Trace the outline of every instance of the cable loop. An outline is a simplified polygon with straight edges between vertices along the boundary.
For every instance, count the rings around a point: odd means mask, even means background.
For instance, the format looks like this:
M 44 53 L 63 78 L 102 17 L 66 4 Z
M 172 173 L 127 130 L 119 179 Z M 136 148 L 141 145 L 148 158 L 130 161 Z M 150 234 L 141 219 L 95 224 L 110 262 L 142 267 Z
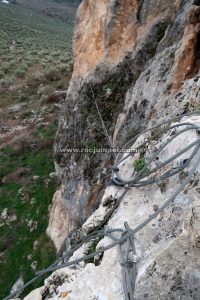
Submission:
M 107 214 L 104 220 L 89 234 L 77 245 L 71 249 L 47 268 L 36 273 L 36 276 L 22 287 L 7 297 L 2 300 L 12 299 L 14 297 L 40 277 L 49 272 L 52 272 L 62 268 L 68 267 L 87 260 L 103 253 L 118 245 L 120 259 L 120 263 L 122 267 L 122 276 L 124 292 L 126 300 L 134 300 L 134 294 L 137 271 L 137 264 L 139 260 L 136 254 L 136 250 L 134 240 L 134 235 L 142 230 L 170 205 L 176 198 L 179 194 L 191 180 L 197 169 L 200 163 L 200 138 L 188 145 L 177 153 L 147 172 L 145 171 L 151 163 L 167 145 L 181 134 L 191 130 L 196 130 L 199 135 L 200 133 L 200 127 L 192 123 L 185 122 L 183 123 L 173 125 L 168 128 L 162 128 L 157 136 L 167 132 L 172 129 L 180 128 L 185 125 L 186 127 L 173 135 L 162 145 L 159 148 L 148 161 L 145 168 L 143 168 L 140 172 L 136 173 L 135 177 L 128 180 L 124 180 L 118 174 L 120 170 L 119 168 L 120 164 L 128 158 L 131 154 L 126 155 L 121 159 L 119 154 L 115 160 L 115 164 L 111 169 L 111 179 L 113 183 L 124 188 L 123 192 L 112 208 Z M 182 182 L 175 192 L 154 212 L 142 222 L 133 229 L 130 228 L 127 222 L 124 222 L 125 229 L 119 228 L 114 229 L 106 227 L 102 228 L 108 221 L 118 207 L 125 196 L 131 188 L 136 188 L 150 185 L 155 183 L 159 183 L 179 173 L 191 164 L 193 160 L 193 166 L 188 172 L 187 176 Z M 92 253 L 83 256 L 78 259 L 69 261 L 74 252 L 86 243 L 103 237 L 108 236 L 112 241 L 112 243 L 106 246 L 96 250 Z M 140 135 L 155 129 L 157 129 L 171 122 L 177 121 L 183 117 L 193 115 L 200 112 L 200 110 L 170 119 L 152 127 L 137 135 L 126 144 L 124 148 L 135 142 Z M 174 161 L 179 157 L 187 152 L 188 150 L 192 150 L 189 157 L 183 159 L 180 163 L 180 165 L 165 172 L 159 176 L 155 175 L 157 171 Z M 147 143 L 147 140 L 138 147 L 138 150 Z M 106 129 L 102 123 L 106 136 L 107 134 Z M 148 140 L 152 140 L 157 135 L 155 135 Z M 108 143 L 111 142 L 108 135 Z M 114 236 L 118 233 L 119 237 Z M 151 174 L 152 178 L 148 178 Z

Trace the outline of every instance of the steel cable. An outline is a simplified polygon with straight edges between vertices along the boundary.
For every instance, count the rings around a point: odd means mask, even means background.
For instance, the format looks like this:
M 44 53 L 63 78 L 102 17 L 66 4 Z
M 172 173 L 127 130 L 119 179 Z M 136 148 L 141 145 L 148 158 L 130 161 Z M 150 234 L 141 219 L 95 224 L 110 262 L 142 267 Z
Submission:
M 125 280 L 126 287 L 124 287 L 126 300 L 130 300 L 134 299 L 131 290 L 134 291 L 137 271 L 136 268 L 136 262 L 133 261 L 132 269 L 129 269 L 127 264 L 129 260 L 129 255 L 130 250 L 135 256 L 134 235 L 145 227 L 170 205 L 189 182 L 200 164 L 200 154 L 197 158 L 187 176 L 179 187 L 168 200 L 163 203 L 160 208 L 140 224 L 133 229 L 129 228 L 127 222 L 124 230 L 120 228 L 112 229 L 100 229 L 110 217 L 118 206 L 126 194 L 131 188 L 145 186 L 149 185 L 173 176 L 188 167 L 195 156 L 200 149 L 200 139 L 198 139 L 180 151 L 147 173 L 145 173 L 145 168 L 155 159 L 155 153 L 146 164 L 148 165 L 138 173 L 135 178 L 128 180 L 124 180 L 118 176 L 119 182 L 114 178 L 117 178 L 116 171 L 112 171 L 112 179 L 115 184 L 121 186 L 120 182 L 124 182 L 125 189 L 120 196 L 111 210 L 106 216 L 104 220 L 87 236 L 83 240 L 83 241 L 68 251 L 67 253 L 57 260 L 49 267 L 36 273 L 36 276 L 22 287 L 4 299 L 7 300 L 12 298 L 40 277 L 47 273 L 85 261 L 88 259 L 107 251 L 117 245 L 121 245 L 119 250 L 122 251 L 121 247 L 127 241 L 127 251 L 122 261 L 124 263 L 125 269 L 123 272 L 123 282 Z M 64 258 L 69 257 L 84 244 L 101 236 L 103 234 L 114 241 L 110 244 L 97 250 L 93 253 L 85 255 L 81 258 L 66 262 L 60 265 L 58 265 Z M 194 149 L 185 163 L 174 170 L 170 170 L 166 172 L 158 178 L 155 175 L 154 177 L 144 181 L 140 180 L 156 172 L 189 150 L 194 147 Z M 174 139 L 181 134 L 189 130 L 196 130 L 200 133 L 200 127 L 191 123 L 183 123 L 174 125 L 164 130 L 163 133 L 180 126 L 190 126 L 180 131 L 161 146 L 156 153 L 158 154 Z M 198 112 L 194 112 L 171 119 L 142 132 L 141 135 L 151 130 L 178 119 L 181 117 L 188 116 Z M 118 156 L 114 165 L 114 169 L 120 165 L 122 161 Z M 113 239 L 113 233 L 117 233 L 121 233 L 121 237 Z M 137 140 L 135 137 L 132 141 Z

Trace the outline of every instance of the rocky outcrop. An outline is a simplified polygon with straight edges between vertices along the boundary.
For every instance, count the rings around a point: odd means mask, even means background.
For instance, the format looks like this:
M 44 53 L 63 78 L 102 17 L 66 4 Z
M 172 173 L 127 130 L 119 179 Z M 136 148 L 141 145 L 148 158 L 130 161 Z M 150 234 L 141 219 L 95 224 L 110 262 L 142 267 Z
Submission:
M 105 186 L 94 185 L 103 167 L 112 165 L 113 156 L 108 153 L 98 154 L 85 153 L 85 149 L 102 148 L 109 148 L 95 109 L 94 97 L 95 97 L 109 133 L 115 147 L 122 146 L 125 141 L 136 132 L 148 124 L 150 124 L 160 117 L 161 113 L 163 117 L 169 115 L 187 111 L 192 104 L 180 94 L 175 92 L 183 85 L 183 80 L 191 78 L 198 72 L 198 6 L 192 4 L 185 1 L 168 2 L 158 1 L 101 1 L 97 3 L 88 0 L 82 2 L 78 10 L 74 38 L 74 70 L 60 122 L 55 148 L 55 161 L 58 174 L 63 184 L 63 198 L 66 208 L 67 217 L 69 221 L 71 229 L 81 225 L 91 213 L 99 204 Z M 75 147 L 77 152 L 71 153 Z M 192 15 L 196 16 L 194 21 Z M 83 150 L 80 154 L 79 149 Z
M 12 293 L 16 291 L 24 285 L 24 281 L 22 276 L 22 274 L 19 278 L 14 284 L 11 290 L 11 294 Z
M 68 223 L 67 216 L 64 204 L 62 197 L 62 193 L 59 189 L 54 195 L 50 209 L 49 224 L 47 230 L 47 234 L 54 242 L 57 251 L 59 251 L 66 237 L 66 233 L 70 230 L 68 227 Z
M 74 39 L 74 77 L 79 76 L 84 76 L 95 69 L 98 64 L 106 61 L 107 64 L 113 65 L 119 63 L 123 59 L 126 52 L 132 51 L 136 41 L 137 35 L 136 14 L 138 7 L 137 1 L 109 1 L 101 0 L 97 2 L 89 0 L 83 2 L 78 11 L 76 22 L 76 27 Z
M 194 1 L 115 0 L 109 1 L 104 0 L 96 1 L 84 0 L 78 9 L 74 39 L 74 71 L 61 116 L 55 147 L 55 164 L 57 173 L 62 183 L 62 197 L 70 230 L 81 226 L 83 232 L 90 232 L 108 212 L 110 208 L 104 203 L 115 201 L 123 191 L 123 187 L 107 186 L 110 176 L 101 177 L 103 168 L 113 165 L 114 155 L 108 151 L 104 153 L 92 153 L 89 149 L 109 148 L 108 140 L 105 136 L 94 105 L 96 100 L 114 149 L 122 146 L 139 131 L 171 116 L 181 115 L 196 108 L 199 101 L 200 82 L 199 75 L 199 1 Z M 170 207 L 136 237 L 136 246 L 139 259 L 135 298 L 139 300 L 198 299 L 199 292 L 199 268 L 198 247 L 199 241 L 198 228 L 199 224 L 198 193 L 199 168 L 190 185 L 181 193 Z M 45 286 L 41 291 L 46 293 L 36 299 L 59 299 L 65 295 L 70 299 L 124 299 L 120 264 L 116 247 L 104 254 L 98 266 L 94 264 L 81 263 L 75 268 L 69 268 L 58 271 L 45 281 Z M 123 227 L 124 221 L 128 221 L 131 228 L 147 217 L 151 211 L 162 204 L 176 188 L 181 180 L 178 176 L 167 182 L 167 187 L 156 185 L 138 189 L 131 189 L 108 222 L 109 228 Z M 191 142 L 195 135 L 185 134 L 160 156 L 161 161 L 167 158 L 172 148 L 175 152 L 186 142 Z M 133 157 L 123 163 L 122 174 L 129 174 L 133 167 Z M 76 251 L 71 259 L 76 258 L 88 251 L 84 247 Z M 62 284 L 54 286 L 52 278 L 62 276 Z M 109 244 L 109 239 L 105 237 L 96 248 Z M 158 143 L 166 142 L 167 136 L 163 134 Z M 199 123 L 199 117 L 190 121 Z M 68 234 L 67 230 L 62 237 L 62 241 Z M 105 281 L 109 273 L 109 284 Z
M 138 42 L 143 40 L 145 36 L 149 31 L 153 24 L 161 20 L 167 19 L 169 23 L 173 21 L 176 15 L 176 12 L 180 9 L 181 1 L 168 1 L 167 3 L 163 1 L 155 1 L 147 2 L 143 0 L 133 0 L 115 1 L 117 0 L 107 1 L 103 0 L 96 2 L 90 0 L 86 1 L 83 1 L 79 8 L 77 15 L 74 39 L 74 70 L 73 77 L 81 76 L 85 76 L 96 68 L 101 62 L 113 68 L 115 66 L 120 62 L 122 62 L 126 54 L 134 51 L 137 47 Z
M 135 228 L 161 207 L 164 202 L 177 190 L 193 167 L 197 168 L 189 183 L 169 206 L 151 222 L 134 236 L 137 256 L 137 267 L 138 271 L 135 292 L 135 299 L 141 300 L 148 299 L 157 300 L 186 299 L 198 299 L 200 291 L 199 271 L 200 267 L 199 250 L 199 192 L 200 166 L 196 164 L 199 151 L 192 161 L 188 168 L 167 180 L 148 185 L 141 188 L 132 188 L 123 198 L 116 212 L 110 219 L 107 225 L 110 229 L 123 228 L 126 220 L 131 228 Z M 64 268 L 53 273 L 45 282 L 45 286 L 40 290 L 39 295 L 36 299 L 69 299 L 73 300 L 81 298 L 88 299 L 116 299 L 123 300 L 124 296 L 122 280 L 122 269 L 118 246 L 104 252 L 100 259 L 97 255 L 93 263 L 82 262 L 68 268 Z M 107 187 L 99 207 L 84 224 L 82 228 L 83 232 L 88 233 L 102 221 L 111 207 L 109 199 L 119 199 L 125 189 L 111 185 Z M 199 138 L 199 133 L 194 130 L 179 135 L 163 149 L 159 156 L 159 164 L 161 164 L 179 151 Z M 154 143 L 154 146 L 149 147 L 145 154 L 145 159 L 151 158 L 157 149 L 178 132 L 181 132 L 182 128 L 170 130 Z M 120 177 L 129 178 L 133 171 L 133 164 L 139 154 L 131 156 L 120 164 Z M 193 148 L 178 157 L 167 166 L 169 170 L 178 166 L 191 155 Z M 70 261 L 77 259 L 85 254 L 90 253 L 91 243 L 87 243 L 77 250 L 70 259 Z M 191 123 L 200 126 L 200 116 L 196 116 L 189 118 L 182 118 L 181 123 Z M 96 250 L 107 246 L 112 242 L 109 237 L 105 237 L 97 243 Z M 134 143 L 134 149 L 149 136 L 144 134 Z M 165 166 L 156 173 L 158 177 L 167 170 Z M 156 159 L 152 164 L 152 168 L 158 164 Z M 109 282 L 106 280 L 109 273 Z M 28 300 L 33 298 L 24 298 Z
M 175 81 L 173 86 L 175 90 L 179 89 L 182 84 L 182 82 L 188 78 L 190 78 L 194 75 L 198 73 L 200 65 L 199 51 L 200 43 L 200 23 L 199 25 L 200 17 L 200 7 L 194 5 L 190 11 L 187 19 L 187 23 L 185 27 L 183 36 L 181 41 L 180 48 L 178 52 L 176 64 L 177 64 Z

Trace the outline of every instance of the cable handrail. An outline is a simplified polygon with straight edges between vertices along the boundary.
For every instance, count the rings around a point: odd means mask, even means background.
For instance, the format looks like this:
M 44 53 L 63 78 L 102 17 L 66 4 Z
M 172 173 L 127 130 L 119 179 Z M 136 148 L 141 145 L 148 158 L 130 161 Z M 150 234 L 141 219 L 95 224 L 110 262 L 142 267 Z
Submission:
M 187 127 L 182 129 L 164 143 L 159 148 L 149 160 L 139 173 L 137 173 L 134 178 L 126 180 L 118 176 L 120 165 L 123 160 L 118 156 L 111 172 L 111 179 L 113 183 L 124 188 L 124 190 L 112 208 L 101 223 L 77 245 L 71 249 L 64 255 L 47 268 L 43 270 L 36 272 L 36 276 L 22 287 L 2 300 L 9 300 L 22 291 L 40 277 L 47 273 L 55 271 L 62 268 L 68 267 L 87 260 L 101 254 L 118 245 L 119 252 L 122 269 L 123 286 L 126 300 L 134 300 L 135 283 L 137 272 L 137 262 L 134 241 L 134 235 L 142 230 L 170 205 L 190 181 L 192 177 L 195 173 L 200 163 L 200 138 L 198 138 L 178 152 L 146 173 L 147 168 L 160 152 L 175 139 L 181 134 L 183 134 L 190 130 L 194 130 L 200 135 L 200 126 L 189 122 L 176 124 L 163 129 L 160 131 L 159 135 L 166 133 L 172 129 L 184 127 Z M 125 229 L 119 228 L 112 229 L 105 227 L 103 230 L 102 228 L 110 218 L 121 202 L 124 197 L 131 188 L 138 187 L 143 187 L 160 182 L 181 172 L 190 165 L 193 160 L 197 156 L 189 173 L 174 193 L 160 206 L 158 210 L 153 213 L 140 224 L 132 229 L 129 227 L 127 222 L 124 222 Z M 69 260 L 73 253 L 83 245 L 103 235 L 111 239 L 112 241 L 109 245 L 102 247 L 91 253 L 70 261 Z M 192 151 L 186 161 L 174 169 L 172 167 L 170 170 L 159 176 L 154 175 L 151 179 L 142 180 L 159 171 L 164 167 L 176 160 L 180 156 L 190 150 Z M 190 113 L 172 118 L 144 131 L 137 135 L 137 138 L 133 138 L 132 141 L 136 141 L 139 136 L 147 132 L 163 126 L 168 123 L 179 120 L 184 117 L 200 113 L 200 111 L 196 111 Z M 155 137 L 155 135 L 144 142 L 143 146 Z M 125 254 L 122 247 L 126 242 L 127 248 Z M 59 264 L 63 260 L 68 260 L 63 263 Z M 120 237 L 113 236 L 118 233 Z M 130 256 L 130 252 L 134 258 L 133 260 Z M 140 144 L 137 148 L 138 149 L 142 148 Z M 132 153 L 126 156 L 126 160 Z M 126 145 L 131 143 L 129 141 Z

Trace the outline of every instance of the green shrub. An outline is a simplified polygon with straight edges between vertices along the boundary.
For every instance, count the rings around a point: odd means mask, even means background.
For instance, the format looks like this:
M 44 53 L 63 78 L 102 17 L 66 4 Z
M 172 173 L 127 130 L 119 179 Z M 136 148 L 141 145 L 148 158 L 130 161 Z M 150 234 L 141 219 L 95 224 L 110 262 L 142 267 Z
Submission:
M 0 79 L 0 86 L 5 87 L 6 86 L 8 81 L 4 79 Z
M 21 69 L 25 71 L 27 71 L 28 67 L 29 66 L 25 63 L 24 62 L 21 66 Z
M 13 57 L 14 56 L 7 56 L 6 58 L 5 56 L 5 61 L 9 62 L 12 61 Z
M 47 99 L 48 99 L 48 95 L 43 95 L 40 97 L 40 101 L 42 104 L 46 103 Z
M 0 79 L 0 85 L 3 87 L 7 87 L 14 84 L 14 82 L 13 78 L 8 78 L 10 79 Z
M 54 57 L 59 57 L 60 53 L 58 52 L 54 52 L 50 54 Z
M 24 54 L 24 48 L 22 48 L 18 50 L 19 55 L 20 54 Z
M 28 112 L 25 112 L 20 115 L 21 119 L 25 119 L 31 116 L 32 114 L 32 112 L 30 111 L 26 111 Z
M 2 70 L 4 73 L 8 73 L 8 72 L 10 68 L 10 65 L 12 64 L 7 63 L 2 66 Z
M 61 78 L 61 74 L 60 73 L 56 68 L 51 68 L 53 69 L 49 69 L 46 73 L 45 76 L 47 80 L 52 81 L 56 81 L 60 79 Z
M 46 60 L 45 62 L 44 60 L 41 64 L 41 66 L 45 69 L 47 66 Z
M 14 58 L 9 64 L 9 68 L 11 68 L 15 66 L 16 64 L 16 60 Z
M 62 79 L 56 82 L 56 89 L 65 89 L 66 87 L 66 82 Z
M 26 71 L 20 68 L 21 69 L 17 69 L 15 73 L 16 76 L 20 78 L 24 78 L 26 73 Z
M 27 66 L 30 67 L 34 65 L 34 60 L 30 59 L 28 59 L 27 62 Z
M 31 53 L 33 55 L 37 55 L 38 51 L 37 53 L 37 50 L 32 50 Z
M 4 78 L 5 73 L 4 72 L 0 70 L 0 79 L 3 78 Z
M 27 100 L 27 96 L 24 94 L 20 94 L 18 97 L 18 101 L 21 102 L 23 102 Z
M 40 62 L 39 59 L 40 58 L 33 58 L 32 62 L 34 63 L 32 64 L 38 64 Z
M 53 61 L 52 57 L 48 56 L 50 57 L 47 57 L 46 61 L 49 63 L 53 63 Z
M 42 72 L 38 71 L 33 75 L 33 78 L 39 81 L 40 81 L 44 78 L 44 74 Z
M 146 165 L 146 163 L 144 157 L 143 157 L 139 159 L 134 161 L 134 168 L 137 173 L 144 169 Z
M 68 60 L 66 57 L 62 56 L 60 58 L 60 62 L 62 63 L 66 63 Z
M 100 236 L 93 240 L 91 245 L 88 251 L 87 255 L 94 253 L 96 250 L 96 248 L 98 244 L 104 237 L 102 234 L 101 236 Z M 88 259 L 84 262 L 89 263 L 94 263 L 94 257 Z
M 67 72 L 69 70 L 69 66 L 66 64 L 60 64 L 58 67 L 61 72 Z
M 96 146 L 94 142 L 88 142 L 86 146 L 86 147 L 88 154 L 90 157 L 93 156 L 95 149 Z
M 20 57 L 19 55 L 15 60 L 15 64 L 21 63 L 22 59 L 21 55 Z

